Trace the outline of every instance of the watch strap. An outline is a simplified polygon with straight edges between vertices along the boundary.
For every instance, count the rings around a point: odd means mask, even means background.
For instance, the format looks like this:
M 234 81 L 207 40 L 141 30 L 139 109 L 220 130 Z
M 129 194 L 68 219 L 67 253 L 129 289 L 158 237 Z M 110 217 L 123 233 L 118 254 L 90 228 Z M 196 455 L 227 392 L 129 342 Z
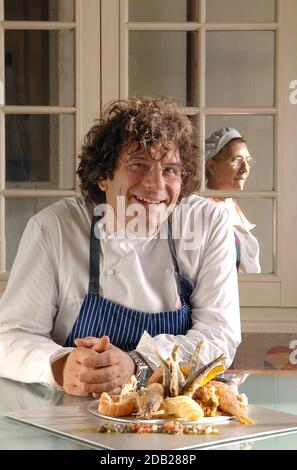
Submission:
M 139 389 L 145 385 L 146 385 L 148 379 L 150 374 L 150 368 L 149 366 L 141 356 L 140 354 L 135 351 L 131 351 L 127 353 L 131 358 L 133 361 L 135 365 L 135 369 L 134 373 L 138 382 L 137 387 Z

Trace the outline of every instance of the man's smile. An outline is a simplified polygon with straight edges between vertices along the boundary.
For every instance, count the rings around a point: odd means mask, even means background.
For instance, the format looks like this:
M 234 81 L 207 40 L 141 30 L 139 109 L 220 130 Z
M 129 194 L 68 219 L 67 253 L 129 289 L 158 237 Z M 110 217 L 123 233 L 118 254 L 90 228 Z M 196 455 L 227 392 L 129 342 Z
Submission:
M 158 205 L 161 203 L 166 203 L 166 199 L 159 199 L 151 198 L 143 196 L 137 195 L 133 195 L 132 197 L 138 201 L 136 202 Z

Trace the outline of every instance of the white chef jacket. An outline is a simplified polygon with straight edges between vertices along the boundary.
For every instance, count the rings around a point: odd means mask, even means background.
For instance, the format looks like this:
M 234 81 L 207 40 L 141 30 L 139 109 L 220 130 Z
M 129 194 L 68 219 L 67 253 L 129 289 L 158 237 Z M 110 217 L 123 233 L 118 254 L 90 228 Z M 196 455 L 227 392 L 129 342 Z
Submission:
M 89 274 L 89 233 L 94 208 L 81 196 L 64 199 L 44 209 L 29 220 L 21 240 L 5 293 L 0 302 L 0 376 L 28 383 L 39 382 L 54 390 L 61 390 L 52 374 L 51 363 L 73 349 L 62 347 L 71 330 L 88 290 Z M 180 270 L 194 282 L 195 286 L 190 301 L 192 309 L 192 327 L 185 336 L 162 334 L 152 338 L 144 332 L 137 349 L 155 369 L 159 364 L 152 347 L 152 341 L 163 356 L 167 357 L 175 341 L 180 344 L 180 360 L 187 360 L 199 340 L 205 340 L 200 357 L 201 363 L 206 363 L 223 352 L 227 358 L 226 363 L 230 366 L 240 339 L 240 324 L 234 238 L 226 210 L 199 196 L 193 194 L 174 209 L 173 236 L 182 235 L 175 242 Z M 100 271 L 100 295 L 131 308 L 152 313 L 174 309 L 178 303 L 178 295 L 172 261 L 167 240 L 160 240 L 156 236 L 134 240 L 128 239 L 117 240 L 111 236 L 101 240 Z M 195 240 L 190 241 L 194 232 Z

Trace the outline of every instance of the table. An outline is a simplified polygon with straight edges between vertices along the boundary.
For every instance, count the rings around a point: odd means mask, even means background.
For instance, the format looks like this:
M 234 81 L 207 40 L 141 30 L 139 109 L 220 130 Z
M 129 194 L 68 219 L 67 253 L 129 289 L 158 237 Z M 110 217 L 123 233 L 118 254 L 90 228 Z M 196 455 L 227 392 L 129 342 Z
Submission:
M 20 383 L 0 378 L 0 449 L 25 449 L 60 450 L 89 449 L 88 445 L 75 442 L 70 439 L 49 433 L 5 418 L 4 414 L 11 411 L 52 406 L 60 406 L 64 404 L 77 404 L 88 399 L 71 396 L 61 393 L 54 394 L 41 385 Z M 240 391 L 248 395 L 250 403 L 260 406 L 297 415 L 297 372 L 275 373 L 263 373 L 250 371 L 250 375 L 240 387 Z M 297 431 L 291 434 L 268 437 L 249 442 L 244 441 L 233 444 L 213 447 L 213 449 L 292 449 L 297 450 Z
M 294 414 L 297 414 L 297 375 L 296 371 L 252 371 L 244 371 L 249 374 L 246 380 L 240 387 L 240 392 L 247 394 L 250 403 L 267 408 Z M 297 450 L 297 431 L 296 433 L 266 438 L 252 442 L 244 442 L 236 446 L 240 449 L 267 450 Z M 226 450 L 237 448 L 231 444 L 222 447 L 220 448 Z

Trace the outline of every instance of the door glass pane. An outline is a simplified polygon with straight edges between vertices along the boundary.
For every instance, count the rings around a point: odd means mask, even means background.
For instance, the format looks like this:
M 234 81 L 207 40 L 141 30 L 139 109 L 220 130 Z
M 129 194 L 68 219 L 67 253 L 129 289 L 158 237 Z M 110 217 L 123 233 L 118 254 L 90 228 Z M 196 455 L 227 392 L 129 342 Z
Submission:
M 256 23 L 275 22 L 275 0 L 249 0 L 248 2 L 245 0 L 206 0 L 206 21 L 210 22 L 241 23 Z
M 5 105 L 51 105 L 70 106 L 74 105 L 75 62 L 74 57 L 74 31 L 39 31 L 5 30 Z
M 242 107 L 274 106 L 274 46 L 275 36 L 273 31 L 211 31 L 206 34 L 206 106 L 238 106 Z
M 189 21 L 198 21 L 198 12 L 199 4 L 198 0 L 129 0 L 129 21 L 149 21 L 176 22 L 180 21 L 184 22 Z
M 129 94 L 169 95 L 175 98 L 181 105 L 188 106 L 197 106 L 197 91 L 198 87 L 197 80 L 197 64 L 198 60 L 197 45 L 198 38 L 196 32 L 150 31 L 131 31 L 129 37 Z
M 74 0 L 4 0 L 4 14 L 5 20 L 34 21 L 59 21 L 70 22 L 74 21 Z
M 274 251 L 273 247 L 274 233 L 274 200 L 266 198 L 259 199 L 245 198 L 237 198 L 236 201 L 246 217 L 252 224 L 256 224 L 255 228 L 250 231 L 258 240 L 260 251 L 260 264 L 262 273 L 273 273 L 273 255 Z
M 227 115 L 223 116 L 207 116 L 205 128 L 207 138 L 215 131 L 225 127 L 231 127 L 237 129 L 246 141 L 250 155 L 256 160 L 256 164 L 250 169 L 250 173 L 244 187 L 245 190 L 273 190 L 274 158 L 274 116 L 244 116 Z
M 199 116 L 197 115 L 190 115 L 186 116 L 188 117 L 192 124 L 193 128 L 193 143 L 199 147 L 200 142 L 199 141 L 199 137 L 198 126 Z
M 14 260 L 21 237 L 29 218 L 44 208 L 58 201 L 60 199 L 58 198 L 6 198 L 5 220 L 6 220 L 5 232 L 6 236 L 6 271 L 10 271 Z
M 275 0 L 206 0 L 206 16 L 207 22 L 275 22 Z
M 11 188 L 44 189 L 48 188 L 67 189 L 73 189 L 75 182 L 75 152 L 74 115 L 20 115 L 12 114 L 5 116 L 5 133 L 6 137 L 5 141 L 6 153 L 6 187 Z

